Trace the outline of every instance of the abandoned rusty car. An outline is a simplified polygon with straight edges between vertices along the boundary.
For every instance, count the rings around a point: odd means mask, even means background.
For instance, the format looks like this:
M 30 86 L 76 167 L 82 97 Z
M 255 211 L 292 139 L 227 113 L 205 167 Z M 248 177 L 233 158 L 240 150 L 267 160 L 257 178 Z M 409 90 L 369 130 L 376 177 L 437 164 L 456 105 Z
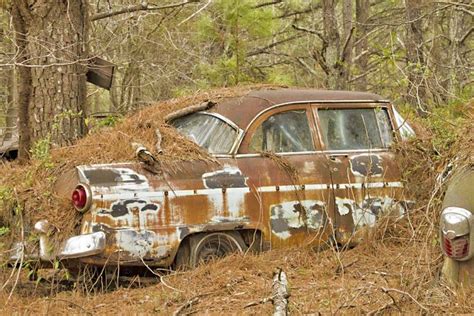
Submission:
M 72 195 L 74 206 L 83 214 L 79 235 L 68 238 L 60 247 L 52 248 L 49 244 L 48 222 L 36 222 L 35 229 L 40 235 L 40 257 L 44 262 L 56 259 L 100 266 L 112 264 L 132 267 L 146 264 L 153 267 L 189 266 L 234 252 L 258 251 L 295 245 L 322 247 L 326 245 L 356 243 L 362 227 L 372 227 L 380 217 L 387 213 L 402 216 L 406 211 L 399 168 L 391 144 L 400 140 L 400 117 L 389 101 L 371 93 L 282 88 L 253 91 L 243 96 L 221 100 L 208 109 L 172 119 L 168 123 L 211 154 L 215 162 L 195 161 L 179 162 L 179 168 L 152 173 L 145 159 L 137 162 L 76 166 L 77 184 Z M 144 148 L 138 148 L 137 154 L 151 154 Z

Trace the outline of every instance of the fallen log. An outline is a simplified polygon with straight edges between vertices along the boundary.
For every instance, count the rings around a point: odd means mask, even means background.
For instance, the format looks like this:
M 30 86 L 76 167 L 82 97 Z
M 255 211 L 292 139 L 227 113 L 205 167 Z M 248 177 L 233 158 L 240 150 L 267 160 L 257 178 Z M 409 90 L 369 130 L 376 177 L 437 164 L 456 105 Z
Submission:
M 274 309 L 273 316 L 284 316 L 288 315 L 288 298 L 290 297 L 287 278 L 286 273 L 280 268 L 274 273 L 273 277 L 272 294 Z
M 171 121 L 177 118 L 181 117 L 200 111 L 204 111 L 209 109 L 213 107 L 216 103 L 211 101 L 207 101 L 200 104 L 194 105 L 192 105 L 187 107 L 171 113 L 166 116 L 165 117 L 165 122 L 169 123 Z

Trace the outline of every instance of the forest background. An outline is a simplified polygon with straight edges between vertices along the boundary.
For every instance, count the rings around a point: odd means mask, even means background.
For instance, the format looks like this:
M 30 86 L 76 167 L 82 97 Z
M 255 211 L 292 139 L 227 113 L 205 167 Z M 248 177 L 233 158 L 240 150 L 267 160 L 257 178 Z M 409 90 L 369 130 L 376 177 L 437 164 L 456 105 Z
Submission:
M 141 108 L 153 102 L 210 88 L 253 83 L 267 83 L 314 88 L 371 91 L 390 99 L 409 116 L 454 118 L 465 110 L 465 104 L 472 96 L 474 8 L 470 1 L 394 0 L 201 0 L 140 2 L 128 0 L 79 0 L 75 1 L 49 0 L 2 0 L 0 14 L 0 128 L 0 143 L 18 130 L 20 137 L 20 158 L 28 160 L 33 144 L 44 140 L 53 145 L 67 145 L 88 132 L 94 115 L 111 116 L 101 124 L 113 124 L 119 116 Z M 96 56 L 116 64 L 110 92 L 86 82 L 86 72 Z

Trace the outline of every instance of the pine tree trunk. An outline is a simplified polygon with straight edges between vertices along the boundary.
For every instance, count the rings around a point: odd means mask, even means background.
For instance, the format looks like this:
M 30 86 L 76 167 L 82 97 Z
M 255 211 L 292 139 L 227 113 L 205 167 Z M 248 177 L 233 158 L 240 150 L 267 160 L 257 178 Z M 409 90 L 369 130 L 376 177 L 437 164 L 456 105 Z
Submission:
M 5 139 L 10 139 L 13 135 L 15 131 L 17 124 L 17 118 L 16 95 L 15 70 L 12 66 L 12 68 L 8 70 L 8 81 L 7 85 L 8 89 L 7 103 L 6 116 L 6 128 Z
M 18 154 L 19 160 L 23 162 L 29 159 L 29 150 L 31 146 L 31 137 L 29 125 L 29 104 L 31 97 L 31 68 L 27 67 L 27 63 L 29 58 L 27 48 L 27 35 L 26 24 L 21 12 L 26 10 L 26 7 L 21 1 L 13 3 L 11 12 L 13 25 L 15 32 L 15 44 L 16 42 L 18 52 L 16 60 L 18 67 L 18 120 L 19 145 Z
M 343 34 L 342 38 L 343 40 L 342 45 L 341 60 L 341 82 L 340 86 L 344 89 L 349 89 L 349 80 L 351 72 L 352 64 L 353 40 L 353 7 L 352 0 L 344 0 L 343 5 Z
M 337 22 L 335 12 L 336 0 L 322 0 L 324 35 L 327 42 L 327 47 L 324 56 L 328 71 L 326 82 L 327 89 L 340 89 L 340 71 L 341 67 L 339 58 L 341 49 L 340 44 L 340 38 L 337 26 Z
M 359 78 L 356 83 L 357 90 L 363 91 L 367 91 L 367 75 L 363 75 L 368 72 L 368 39 L 367 35 L 368 31 L 367 22 L 369 17 L 369 13 L 370 5 L 369 0 L 356 0 L 356 10 L 357 32 L 357 44 L 355 45 L 356 63 L 358 71 L 362 77 Z
M 453 100 L 456 96 L 457 92 L 459 79 L 457 71 L 458 62 L 459 58 L 460 46 L 460 41 L 462 25 L 462 12 L 459 12 L 454 6 L 450 9 L 449 26 L 449 36 L 450 44 L 448 52 L 448 61 L 449 65 L 448 70 L 448 83 L 447 88 L 448 96 L 448 100 Z
M 407 101 L 412 104 L 417 106 L 418 113 L 421 115 L 425 115 L 425 110 L 423 104 L 426 94 L 426 86 L 424 80 L 424 70 L 425 64 L 423 52 L 423 37 L 420 2 L 417 0 L 405 0 L 406 15 L 407 23 L 406 53 L 408 68 L 408 82 Z
M 16 39 L 20 54 L 18 62 L 25 66 L 19 66 L 19 86 L 20 152 L 20 157 L 24 156 L 35 141 L 48 137 L 54 145 L 63 146 L 83 135 L 84 131 L 84 112 L 86 100 L 86 77 L 88 53 L 87 49 L 88 27 L 87 0 L 68 1 L 54 0 L 15 0 L 12 5 L 12 15 L 17 35 Z

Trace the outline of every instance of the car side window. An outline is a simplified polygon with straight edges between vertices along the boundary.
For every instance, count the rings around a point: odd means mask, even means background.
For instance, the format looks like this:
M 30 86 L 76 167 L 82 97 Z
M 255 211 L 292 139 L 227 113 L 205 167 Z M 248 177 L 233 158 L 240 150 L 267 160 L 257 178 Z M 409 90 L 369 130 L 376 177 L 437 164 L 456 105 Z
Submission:
M 296 152 L 313 151 L 314 147 L 311 135 L 309 124 L 305 110 L 292 110 L 275 114 L 266 119 L 255 131 L 250 141 L 249 148 L 249 153 L 266 152 L 282 153 L 285 152 Z
M 393 140 L 392 129 L 386 108 L 369 108 L 367 109 L 319 109 L 318 112 L 322 138 L 327 150 L 351 150 L 364 149 L 385 148 L 389 147 Z

